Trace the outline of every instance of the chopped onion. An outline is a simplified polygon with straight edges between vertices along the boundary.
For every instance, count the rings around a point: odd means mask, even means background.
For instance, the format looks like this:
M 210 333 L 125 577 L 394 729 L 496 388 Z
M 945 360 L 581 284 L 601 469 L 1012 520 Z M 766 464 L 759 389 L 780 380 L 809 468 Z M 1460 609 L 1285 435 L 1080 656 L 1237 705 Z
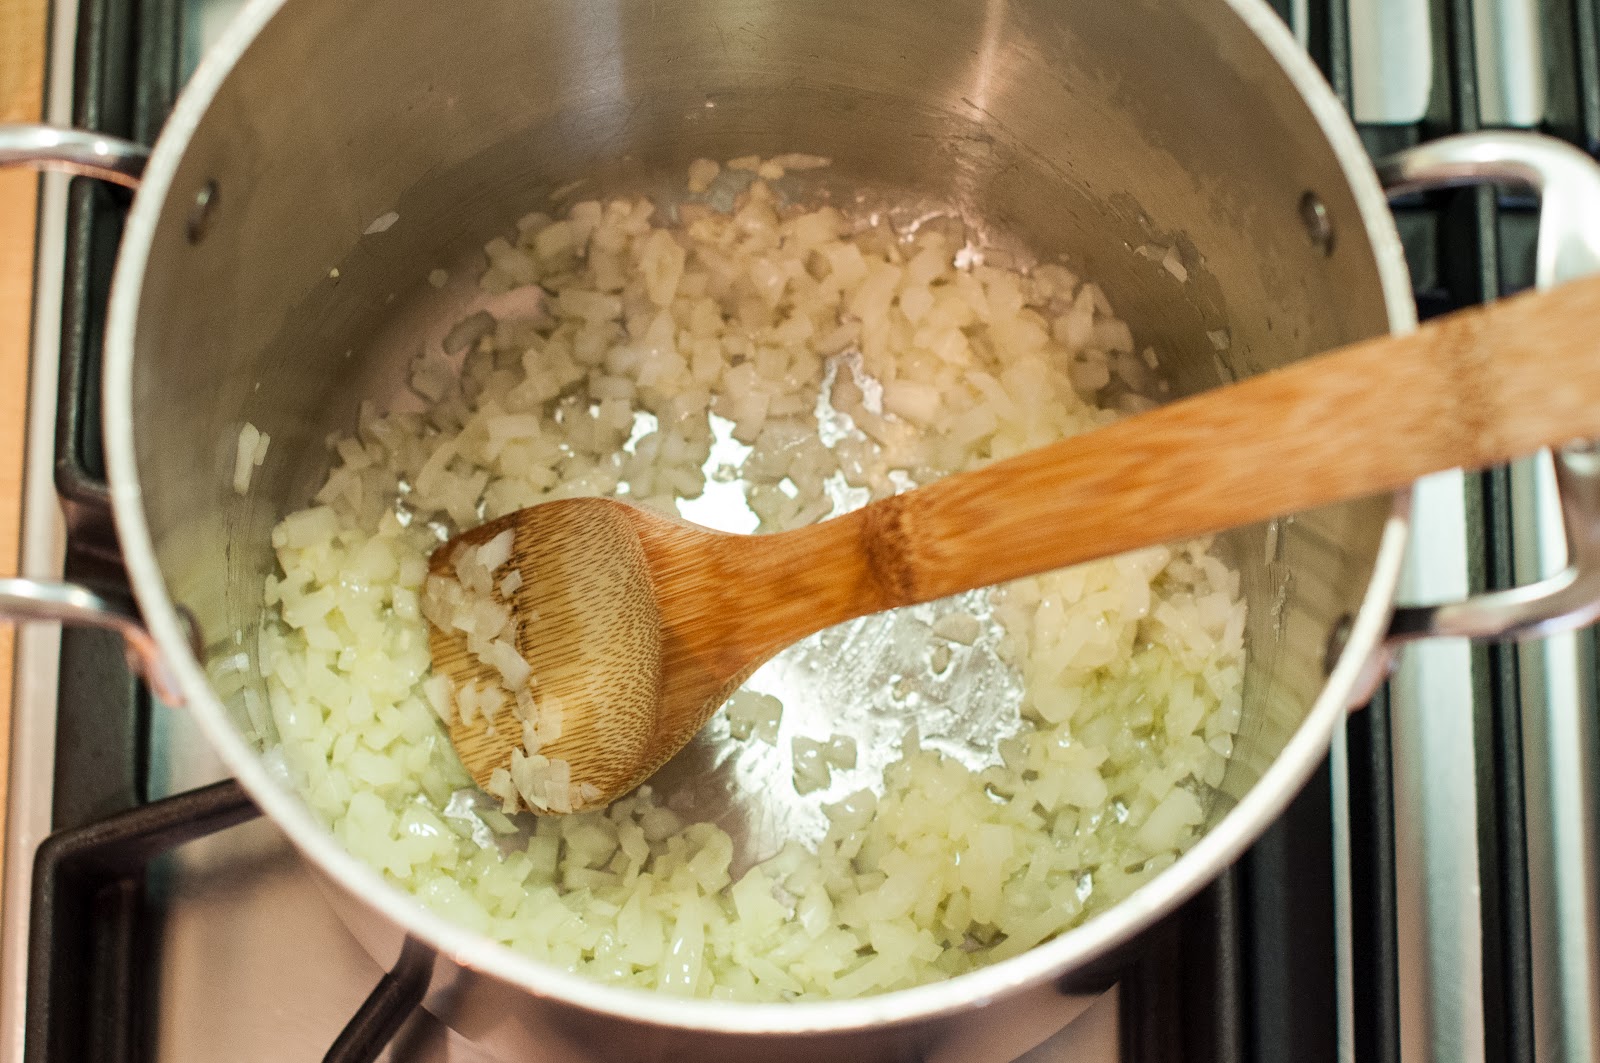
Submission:
M 253 424 L 246 422 L 241 429 L 237 442 L 232 484 L 236 494 L 245 495 L 249 491 L 254 469 L 262 465 L 265 459 L 270 441 L 268 434 L 259 431 Z
M 646 201 L 577 202 L 560 219 L 533 213 L 486 246 L 481 306 L 411 367 L 423 413 L 362 409 L 312 507 L 286 517 L 271 533 L 279 568 L 264 582 L 265 623 L 254 656 L 266 689 L 240 706 L 286 778 L 349 851 L 444 916 L 550 964 L 608 981 L 692 995 L 767 1002 L 885 992 L 971 970 L 1024 951 L 1117 902 L 1178 858 L 1204 830 L 1241 726 L 1244 616 L 1238 577 L 1199 541 L 1078 566 L 908 614 L 905 654 L 930 664 L 864 696 L 926 700 L 925 734 L 857 749 L 852 736 L 797 734 L 833 706 L 793 705 L 747 687 L 730 697 L 720 729 L 763 744 L 737 750 L 739 770 L 770 772 L 752 785 L 802 789 L 827 826 L 822 838 L 795 839 L 751 868 L 723 828 L 671 809 L 647 786 L 604 809 L 540 820 L 513 843 L 511 812 L 584 807 L 599 795 L 555 750 L 568 721 L 518 648 L 539 635 L 538 618 L 507 607 L 523 588 L 507 536 L 455 553 L 450 571 L 429 573 L 429 556 L 450 535 L 556 496 L 617 495 L 739 531 L 790 529 L 902 489 L 1095 428 L 1147 403 L 1158 354 L 1139 344 L 1098 286 L 1053 263 L 1025 272 L 988 263 L 958 221 L 930 217 L 907 231 L 778 195 L 768 182 L 827 163 L 811 155 L 750 156 L 727 163 L 742 191 L 727 214 L 693 201 L 666 220 Z M 1015 670 L 1012 728 L 983 768 L 949 757 L 942 722 L 963 712 L 967 662 L 994 651 Z M 498 712 L 518 749 L 478 795 L 442 730 L 452 720 L 485 730 Z M 428 624 L 465 642 L 479 669 L 459 690 L 430 668 Z M 237 703 L 242 682 L 232 649 L 213 665 L 218 691 Z M 1183 281 L 1188 273 L 1175 249 L 1151 245 L 1137 252 Z M 691 192 L 707 193 L 724 168 L 702 159 L 688 169 Z M 241 437 L 247 472 L 265 451 Z

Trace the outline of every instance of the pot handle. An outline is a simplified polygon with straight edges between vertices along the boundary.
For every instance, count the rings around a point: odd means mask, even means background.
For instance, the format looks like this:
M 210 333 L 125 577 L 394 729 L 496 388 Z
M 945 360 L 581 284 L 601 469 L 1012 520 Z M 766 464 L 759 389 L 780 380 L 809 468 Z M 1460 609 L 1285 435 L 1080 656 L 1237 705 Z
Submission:
M 94 627 L 115 632 L 122 637 L 130 666 L 165 704 L 175 706 L 182 705 L 184 698 L 153 637 L 145 626 L 136 602 L 125 590 L 95 589 L 68 582 L 27 579 L 0 579 L 0 618 L 21 622 L 48 621 Z M 189 616 L 180 612 L 197 658 L 204 658 L 198 638 L 198 627 Z
M 0 617 L 16 621 L 52 621 L 96 627 L 118 633 L 123 639 L 130 665 L 165 703 L 179 705 L 184 699 L 131 595 L 125 590 L 98 589 L 66 582 L 25 579 L 0 579 Z M 150 152 L 142 145 L 92 132 L 35 124 L 0 124 L 0 166 L 25 165 L 102 179 L 128 188 L 136 188 Z M 193 642 L 198 628 L 185 616 Z
M 0 166 L 23 165 L 92 177 L 131 188 L 137 188 L 150 151 L 138 143 L 87 131 L 37 124 L 0 124 Z
M 1535 272 L 1536 286 L 1542 289 L 1600 270 L 1600 164 L 1579 149 L 1550 137 L 1525 132 L 1495 131 L 1448 136 L 1398 153 L 1378 164 L 1378 173 L 1390 197 L 1428 189 L 1492 183 L 1529 189 L 1540 195 L 1540 218 Z M 1527 585 L 1478 595 L 1456 603 L 1397 607 L 1385 641 L 1389 650 L 1419 638 L 1517 639 L 1537 637 L 1581 626 L 1600 618 L 1600 443 L 1575 442 L 1551 454 L 1567 546 L 1568 563 L 1564 571 Z

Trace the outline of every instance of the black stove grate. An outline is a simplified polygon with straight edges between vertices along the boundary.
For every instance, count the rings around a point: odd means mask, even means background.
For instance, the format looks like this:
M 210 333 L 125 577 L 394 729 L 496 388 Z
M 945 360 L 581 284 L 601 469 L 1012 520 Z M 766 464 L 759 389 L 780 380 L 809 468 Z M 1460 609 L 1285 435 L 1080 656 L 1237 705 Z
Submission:
M 34 885 L 26 1059 L 135 1063 L 152 1057 L 147 1015 L 157 954 L 151 945 L 160 899 L 145 879 L 144 863 L 172 846 L 247 819 L 255 812 L 231 782 L 150 804 L 147 783 L 150 702 L 124 666 L 114 638 L 70 630 L 63 637 L 52 838 L 39 849 Z M 1331 827 L 1332 779 L 1325 764 L 1287 813 L 1233 869 L 1142 939 L 1120 976 L 1123 1056 L 1128 1063 L 1236 1063 L 1334 1060 L 1339 1052 Z M 78 578 L 118 578 L 121 569 L 109 520 L 98 417 L 101 330 L 112 265 L 129 199 L 123 191 L 79 179 L 70 189 L 56 482 L 68 520 L 67 575 Z M 1497 752 L 1483 765 L 1485 984 L 1486 1029 L 1490 1060 L 1529 1063 L 1534 1059 L 1524 846 L 1514 653 L 1486 648 L 1474 660 L 1481 683 L 1498 695 L 1483 726 Z M 1347 727 L 1355 1059 L 1362 1063 L 1399 1063 L 1399 1020 L 1392 787 L 1387 707 L 1382 696 Z M 1394 208 L 1424 318 L 1530 285 L 1536 213 L 1528 199 L 1479 188 L 1412 197 Z M 180 0 L 81 0 L 74 119 L 82 127 L 151 142 L 170 108 L 179 84 Z M 1539 0 L 1549 58 L 1549 131 L 1593 151 L 1600 150 L 1600 0 Z M 1435 0 L 1435 81 L 1428 115 L 1417 125 L 1361 128 L 1362 140 L 1374 156 L 1476 125 L 1472 0 Z M 421 952 L 381 983 L 326 1058 L 344 1063 L 373 1058 L 420 998 Z M 1344 0 L 1309 0 L 1308 47 L 1341 99 L 1351 101 L 1349 28 Z M 1504 587 L 1511 579 L 1506 477 L 1490 473 L 1475 488 L 1471 504 L 1488 519 L 1481 585 Z M 1272 0 L 1286 18 L 1289 0 Z
M 144 915 L 144 869 L 155 858 L 177 846 L 250 819 L 259 813 L 236 783 L 228 781 L 118 813 L 79 827 L 57 831 L 41 844 L 35 862 L 31 906 L 24 1063 L 119 1063 L 149 1058 L 151 1002 L 157 980 L 147 976 L 144 962 L 159 951 Z

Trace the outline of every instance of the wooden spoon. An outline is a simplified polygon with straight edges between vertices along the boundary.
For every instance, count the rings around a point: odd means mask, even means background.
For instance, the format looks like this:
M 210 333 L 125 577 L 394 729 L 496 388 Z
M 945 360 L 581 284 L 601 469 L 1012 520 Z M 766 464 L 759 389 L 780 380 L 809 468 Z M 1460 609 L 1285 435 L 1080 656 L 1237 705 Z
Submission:
M 1547 446 L 1600 435 L 1600 277 L 1440 318 L 1414 333 L 1359 343 L 883 500 L 838 518 L 784 533 L 755 536 L 718 533 L 607 498 L 567 499 L 525 509 L 465 532 L 433 554 L 432 569 L 448 573 L 457 546 L 483 543 L 508 527 L 515 531 L 511 562 L 523 573 L 514 603 L 538 698 L 558 697 L 564 717 L 561 736 L 539 752 L 568 761 L 574 783 L 589 783 L 600 795 L 577 807 L 599 806 L 635 788 L 680 749 L 757 666 L 806 635 L 856 617 L 1113 555 L 1404 487 L 1429 472 L 1495 465 Z M 522 733 L 509 703 L 490 736 L 482 725 L 452 728 L 451 737 L 465 765 L 481 785 L 508 760 Z M 457 682 L 499 680 L 468 653 L 460 636 L 431 629 L 433 664 Z

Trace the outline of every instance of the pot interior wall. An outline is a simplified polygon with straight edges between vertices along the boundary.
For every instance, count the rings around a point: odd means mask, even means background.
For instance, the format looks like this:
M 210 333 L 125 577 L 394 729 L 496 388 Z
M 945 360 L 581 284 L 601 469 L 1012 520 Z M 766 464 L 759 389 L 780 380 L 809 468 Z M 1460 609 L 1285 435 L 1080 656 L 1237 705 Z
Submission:
M 216 652 L 253 642 L 274 522 L 305 503 L 327 469 L 326 435 L 352 427 L 360 400 L 398 401 L 406 364 L 424 337 L 449 327 L 452 297 L 427 285 L 430 269 L 467 261 L 486 240 L 575 180 L 574 198 L 648 191 L 670 204 L 691 159 L 804 151 L 836 160 L 821 183 L 787 185 L 795 193 L 859 188 L 958 211 L 1002 244 L 1066 263 L 1104 285 L 1140 343 L 1157 346 L 1177 392 L 1190 392 L 1388 328 L 1374 255 L 1346 180 L 1309 110 L 1260 42 L 1226 4 L 1150 0 L 898 0 L 777 3 L 770 0 L 483 0 L 466 10 L 419 0 L 288 0 L 226 82 L 200 123 L 168 194 L 149 263 L 135 338 L 136 449 L 152 536 L 174 600 L 193 611 Z M 1246 717 L 1224 790 L 1241 795 L 1280 751 L 1323 686 L 1326 638 L 1338 618 L 1359 608 L 1390 502 L 1378 498 L 1229 536 L 1250 606 Z M 236 438 L 245 421 L 271 434 L 271 451 L 246 498 L 231 489 Z M 1307 191 L 1321 197 L 1336 233 L 1331 255 L 1310 241 L 1299 215 Z M 1190 274 L 1186 285 L 1134 249 L 1146 244 L 1178 247 Z M 199 239 L 190 239 L 197 193 L 215 190 Z M 389 211 L 399 219 L 381 234 L 364 231 Z M 1230 341 L 1220 353 L 1208 334 L 1223 329 Z

